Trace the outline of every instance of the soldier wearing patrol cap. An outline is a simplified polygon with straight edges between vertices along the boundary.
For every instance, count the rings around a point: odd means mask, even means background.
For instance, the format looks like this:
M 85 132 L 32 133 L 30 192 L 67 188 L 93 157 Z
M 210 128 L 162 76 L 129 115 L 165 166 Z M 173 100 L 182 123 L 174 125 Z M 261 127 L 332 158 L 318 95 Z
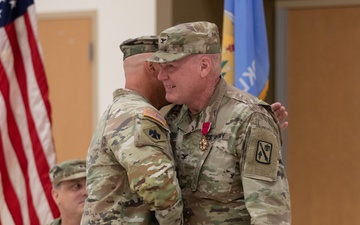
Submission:
M 106 224 L 110 225 L 121 224 L 154 225 L 173 225 L 182 224 L 182 205 L 181 194 L 174 166 L 174 161 L 169 140 L 169 130 L 163 117 L 158 110 L 169 103 L 164 98 L 165 94 L 163 85 L 157 78 L 159 66 L 153 63 L 144 61 L 157 50 L 157 36 L 144 36 L 138 38 L 126 40 L 119 46 L 124 55 L 125 87 L 114 91 L 112 103 L 103 114 L 93 135 L 87 157 L 87 188 L 89 195 L 86 200 L 84 212 L 81 224 L 85 225 L 92 224 Z
M 83 212 L 85 198 L 87 197 L 86 186 L 86 160 L 68 160 L 54 166 L 49 172 L 50 178 L 52 182 L 53 189 L 52 190 L 52 196 L 58 207 L 60 212 L 60 217 L 53 221 L 50 225 L 79 225 L 80 223 Z
M 221 76 L 221 50 L 218 30 L 215 24 L 203 21 L 180 24 L 165 30 L 159 34 L 159 50 L 148 59 L 148 61 L 160 64 L 161 68 L 158 78 L 163 82 L 166 92 L 166 98 L 169 102 L 177 104 L 167 114 L 166 119 L 172 133 L 171 138 L 181 188 L 184 202 L 184 224 L 212 224 L 231 225 L 235 224 L 270 225 L 287 225 L 291 223 L 290 202 L 289 188 L 286 174 L 282 162 L 280 128 L 275 116 L 268 104 L 247 93 L 227 84 Z

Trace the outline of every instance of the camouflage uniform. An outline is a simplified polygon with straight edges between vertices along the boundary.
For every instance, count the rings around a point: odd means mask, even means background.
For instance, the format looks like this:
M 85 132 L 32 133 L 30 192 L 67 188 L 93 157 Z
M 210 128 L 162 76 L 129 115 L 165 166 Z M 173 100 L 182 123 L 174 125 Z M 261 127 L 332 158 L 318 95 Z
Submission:
M 61 225 L 61 218 L 58 218 L 56 219 L 52 222 L 49 224 L 47 225 Z
M 110 225 L 121 224 L 143 225 L 154 224 L 172 225 L 182 223 L 182 208 L 181 193 L 175 171 L 173 155 L 169 140 L 169 130 L 164 119 L 148 100 L 137 92 L 126 89 L 117 89 L 114 93 L 113 102 L 103 115 L 93 136 L 89 149 L 87 159 L 87 183 L 88 197 L 85 204 L 82 224 L 106 224 Z M 145 48 L 141 51 L 127 48 L 131 45 L 145 45 L 145 41 L 129 40 L 121 48 L 124 53 L 124 58 L 140 53 L 151 48 Z
M 171 141 L 175 157 L 184 203 L 184 218 L 185 224 L 198 225 L 230 225 L 234 224 L 273 225 L 287 225 L 291 223 L 289 187 L 284 167 L 282 163 L 281 149 L 280 130 L 270 106 L 264 102 L 228 84 L 221 78 L 208 104 L 201 112 L 192 116 L 186 106 L 174 106 L 165 117 L 171 130 Z M 217 50 L 211 45 L 218 42 L 218 36 L 212 34 L 217 32 L 217 27 L 208 23 L 199 22 L 190 24 L 181 24 L 166 30 L 159 35 L 159 50 L 148 60 L 161 63 L 175 61 L 187 55 L 200 53 L 211 54 L 220 52 L 220 45 Z M 200 147 L 200 141 L 205 137 L 208 145 L 203 151 Z M 184 54 L 166 54 L 170 50 L 176 49 Z M 210 131 L 203 131 L 204 125 L 211 122 Z M 212 48 L 206 48 L 208 42 Z
M 86 177 L 86 161 L 84 160 L 68 160 L 56 165 L 50 169 L 49 174 L 52 184 L 53 187 L 56 188 L 59 186 L 62 181 L 65 181 L 77 179 Z M 61 225 L 62 221 L 61 222 L 61 218 L 57 218 L 52 222 L 47 225 Z
M 53 187 L 57 186 L 63 181 L 76 179 L 86 177 L 86 161 L 84 160 L 80 160 L 76 159 L 78 160 L 68 160 L 56 165 L 52 168 L 51 168 L 49 172 L 50 178 L 52 182 Z

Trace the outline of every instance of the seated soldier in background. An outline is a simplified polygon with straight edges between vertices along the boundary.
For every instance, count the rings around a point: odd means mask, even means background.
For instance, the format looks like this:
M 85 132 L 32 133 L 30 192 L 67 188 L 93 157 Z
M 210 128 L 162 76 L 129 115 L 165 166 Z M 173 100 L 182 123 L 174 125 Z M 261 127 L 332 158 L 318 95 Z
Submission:
M 84 208 L 84 202 L 87 196 L 86 185 L 86 160 L 68 160 L 54 166 L 49 172 L 52 183 L 52 196 L 59 209 L 60 213 L 60 217 L 56 219 L 48 225 L 79 225 L 80 223 Z

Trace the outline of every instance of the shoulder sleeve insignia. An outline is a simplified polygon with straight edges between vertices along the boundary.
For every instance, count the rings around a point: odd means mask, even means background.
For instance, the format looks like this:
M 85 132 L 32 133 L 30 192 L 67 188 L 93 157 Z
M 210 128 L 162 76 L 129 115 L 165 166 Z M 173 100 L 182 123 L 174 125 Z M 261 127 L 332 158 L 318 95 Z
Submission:
M 256 153 L 256 155 L 255 157 L 257 162 L 265 164 L 270 164 L 271 160 L 272 150 L 272 144 L 268 142 L 264 141 L 258 141 Z
M 243 176 L 263 180 L 271 181 L 275 181 L 277 177 L 278 163 L 278 159 L 280 155 L 281 148 L 279 138 L 269 130 L 262 128 L 252 128 L 249 135 L 247 137 L 248 139 L 246 143 L 245 149 L 245 160 L 244 165 Z
M 144 134 L 148 137 L 154 142 L 161 142 L 166 141 L 166 137 L 164 133 L 156 126 L 154 126 L 143 130 Z
M 158 112 L 153 109 L 149 108 L 145 108 L 143 112 L 143 115 L 147 117 L 151 118 L 163 125 L 165 128 L 166 126 L 166 122 L 162 115 Z

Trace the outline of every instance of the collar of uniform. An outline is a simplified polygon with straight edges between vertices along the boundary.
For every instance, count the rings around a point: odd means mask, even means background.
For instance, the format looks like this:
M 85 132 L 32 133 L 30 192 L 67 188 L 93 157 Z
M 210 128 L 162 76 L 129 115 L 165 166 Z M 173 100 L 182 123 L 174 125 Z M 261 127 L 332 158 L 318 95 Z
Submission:
M 198 115 L 198 116 L 192 119 L 188 112 L 189 112 L 188 107 L 184 105 L 181 110 L 178 118 L 173 122 L 178 125 L 179 129 L 187 133 L 193 131 L 197 129 L 201 129 L 202 123 L 207 122 L 211 122 L 211 128 L 215 128 L 216 120 L 216 116 L 220 105 L 227 89 L 227 84 L 225 80 L 221 78 L 217 85 L 215 90 L 208 104 Z M 200 122 L 200 127 L 199 125 Z
M 145 97 L 138 92 L 130 89 L 118 88 L 120 89 L 116 89 L 113 93 L 113 100 L 117 99 L 118 98 L 123 95 L 128 95 L 130 94 L 139 96 L 146 100 L 150 105 L 152 103 Z

